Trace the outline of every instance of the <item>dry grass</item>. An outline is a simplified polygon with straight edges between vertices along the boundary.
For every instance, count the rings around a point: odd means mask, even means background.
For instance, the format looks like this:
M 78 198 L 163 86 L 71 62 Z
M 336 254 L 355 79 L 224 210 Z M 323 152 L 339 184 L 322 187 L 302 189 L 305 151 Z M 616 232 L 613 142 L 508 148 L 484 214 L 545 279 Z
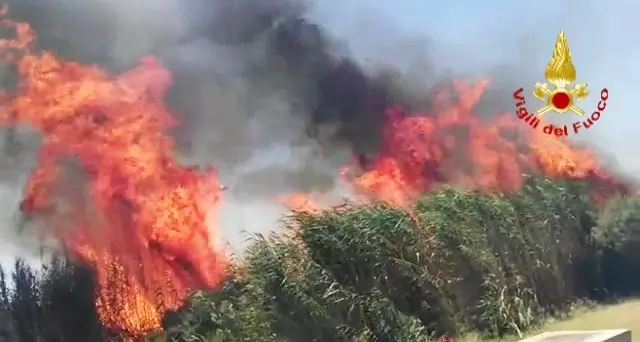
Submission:
M 543 331 L 576 330 L 626 329 L 632 329 L 633 341 L 640 341 L 640 299 L 636 299 L 610 305 L 605 305 L 588 310 L 582 309 L 578 309 L 567 319 L 549 322 L 536 331 L 531 332 L 531 336 Z M 470 336 L 463 339 L 466 342 L 482 341 L 485 342 L 513 342 L 521 339 L 516 336 L 512 336 L 497 340 L 481 340 L 474 336 Z

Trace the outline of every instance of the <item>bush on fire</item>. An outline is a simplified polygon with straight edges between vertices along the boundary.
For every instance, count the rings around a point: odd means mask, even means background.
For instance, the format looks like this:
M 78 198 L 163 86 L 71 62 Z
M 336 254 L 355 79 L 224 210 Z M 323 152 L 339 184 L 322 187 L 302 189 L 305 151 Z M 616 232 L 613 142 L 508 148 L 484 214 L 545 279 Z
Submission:
M 640 266 L 640 200 L 617 196 L 600 210 L 589 199 L 589 185 L 578 182 L 531 177 L 519 194 L 511 195 L 458 190 L 447 187 L 428 195 L 415 205 L 414 215 L 382 204 L 364 205 L 351 204 L 317 214 L 295 213 L 288 219 L 292 237 L 257 238 L 247 252 L 242 272 L 221 292 L 196 295 L 180 314 L 182 319 L 170 329 L 169 336 L 185 341 L 196 336 L 208 336 L 221 341 L 253 341 L 254 336 L 261 336 L 260 341 L 307 341 L 314 337 L 319 341 L 418 341 L 430 336 L 478 331 L 488 336 L 522 333 L 546 316 L 563 313 L 579 300 L 607 300 L 614 296 L 635 294 L 640 289 L 639 282 L 628 278 L 629 270 Z M 233 315 L 245 318 L 242 326 L 226 323 L 222 309 L 201 309 L 223 304 L 226 309 L 234 308 Z M 243 283 L 240 296 L 236 285 Z
M 445 187 L 426 196 L 407 212 L 382 204 L 349 204 L 316 214 L 297 212 L 288 217 L 288 227 L 282 235 L 255 238 L 241 262 L 230 270 L 233 275 L 219 291 L 195 293 L 181 311 L 166 315 L 166 334 L 160 340 L 175 341 L 419 341 L 427 337 L 476 331 L 491 336 L 525 332 L 546 316 L 562 313 L 580 300 L 604 300 L 619 296 L 636 294 L 640 289 L 640 279 L 631 279 L 640 265 L 640 200 L 629 197 L 614 197 L 600 210 L 591 204 L 587 183 L 530 177 L 519 194 L 492 194 Z M 0 328 L 0 341 L 106 341 L 113 336 L 101 330 L 93 310 L 91 275 L 81 267 L 56 259 L 41 275 L 18 261 L 13 272 L 14 289 L 7 288 L 5 273 L 0 273 L 0 314 L 7 323 Z

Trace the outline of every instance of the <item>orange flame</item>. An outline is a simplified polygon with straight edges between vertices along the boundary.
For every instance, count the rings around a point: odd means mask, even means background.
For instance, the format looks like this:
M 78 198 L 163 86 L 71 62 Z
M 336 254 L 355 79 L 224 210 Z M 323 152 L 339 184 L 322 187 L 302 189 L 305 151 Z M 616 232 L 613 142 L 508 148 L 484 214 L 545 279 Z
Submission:
M 281 203 L 291 210 L 296 211 L 315 212 L 320 209 L 319 205 L 305 194 L 299 193 L 294 193 L 282 197 L 280 200 Z
M 201 171 L 179 165 L 172 154 L 174 141 L 164 132 L 174 123 L 163 102 L 164 93 L 172 78 L 156 59 L 144 59 L 138 67 L 117 77 L 111 77 L 99 68 L 61 60 L 49 52 L 36 54 L 29 50 L 35 37 L 28 24 L 2 21 L 16 30 L 16 39 L 0 41 L 0 47 L 8 59 L 17 63 L 21 78 L 17 95 L 4 103 L 0 117 L 1 123 L 28 125 L 43 135 L 38 168 L 30 177 L 22 207 L 26 214 L 44 218 L 61 243 L 78 257 L 94 267 L 98 281 L 96 304 L 100 318 L 105 326 L 136 335 L 159 329 L 163 312 L 181 305 L 191 289 L 215 287 L 223 280 L 227 258 L 212 246 L 216 237 L 207 228 L 222 191 L 214 170 Z M 522 185 L 525 174 L 542 173 L 546 175 L 596 180 L 608 189 L 617 184 L 598 164 L 590 150 L 571 147 L 568 142 L 533 130 L 508 113 L 485 121 L 473 112 L 488 83 L 485 79 L 473 85 L 454 81 L 455 101 L 446 90 L 435 94 L 433 112 L 408 114 L 397 108 L 390 108 L 382 151 L 369 161 L 364 169 L 345 167 L 344 175 L 356 191 L 371 199 L 405 207 L 411 205 L 419 195 L 445 183 L 485 190 L 517 191 Z M 88 201 L 75 201 L 70 208 L 71 217 L 60 217 L 57 190 L 65 174 L 62 162 L 72 156 L 85 172 Z M 283 200 L 293 209 L 314 212 L 320 207 L 304 194 L 293 194 Z
M 223 279 L 226 260 L 223 254 L 213 248 L 214 239 L 207 225 L 211 211 L 217 205 L 221 188 L 214 170 L 201 171 L 179 165 L 173 155 L 173 141 L 165 132 L 174 123 L 164 104 L 164 94 L 171 81 L 170 74 L 154 59 L 144 59 L 137 68 L 114 78 L 98 68 L 61 60 L 49 52 L 32 53 L 29 46 L 36 36 L 27 24 L 3 21 L 3 25 L 15 27 L 17 36 L 14 40 L 1 40 L 0 45 L 5 53 L 20 55 L 16 60 L 21 78 L 16 96 L 2 105 L 1 123 L 27 125 L 40 132 L 43 141 L 39 156 L 39 165 L 28 181 L 22 208 L 27 216 L 44 218 L 61 243 L 76 256 L 94 267 L 98 281 L 96 304 L 99 317 L 105 326 L 134 335 L 160 329 L 163 312 L 181 305 L 191 289 L 216 287 Z M 57 191 L 65 173 L 62 162 L 70 157 L 79 164 L 86 175 L 86 191 L 90 200 L 71 203 L 72 218 L 60 219 L 61 211 Z
M 597 180 L 611 192 L 613 188 L 622 190 L 611 175 L 601 168 L 594 154 L 589 149 L 572 147 L 567 140 L 544 134 L 541 129 L 534 130 L 516 118 L 515 114 L 504 114 L 485 121 L 473 111 L 489 81 L 483 80 L 473 85 L 460 81 L 454 82 L 455 100 L 444 90 L 434 95 L 433 113 L 405 113 L 398 107 L 389 110 L 382 152 L 370 160 L 363 173 L 348 167 L 343 172 L 358 192 L 366 194 L 373 199 L 404 207 L 411 205 L 420 195 L 443 183 L 484 190 L 517 191 L 522 185 L 525 175 L 540 173 L 547 176 Z

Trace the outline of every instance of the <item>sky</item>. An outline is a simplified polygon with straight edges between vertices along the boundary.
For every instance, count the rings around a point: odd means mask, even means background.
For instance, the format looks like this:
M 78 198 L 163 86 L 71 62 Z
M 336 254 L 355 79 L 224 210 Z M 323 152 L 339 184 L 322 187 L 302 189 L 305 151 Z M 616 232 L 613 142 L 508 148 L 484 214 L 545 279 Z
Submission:
M 536 82 L 544 82 L 544 70 L 550 58 L 559 31 L 564 29 L 573 58 L 579 82 L 588 82 L 591 95 L 579 104 L 589 114 L 596 109 L 600 90 L 606 87 L 610 93 L 608 107 L 595 126 L 571 138 L 586 141 L 604 153 L 606 162 L 617 160 L 616 166 L 631 174 L 640 175 L 640 158 L 636 157 L 640 119 L 635 116 L 638 101 L 633 89 L 640 81 L 640 72 L 636 62 L 640 57 L 640 50 L 633 44 L 627 43 L 629 32 L 640 32 L 635 13 L 640 13 L 640 3 L 624 0 L 608 3 L 574 0 L 560 1 L 516 1 L 494 0 L 487 2 L 461 0 L 434 2 L 414 0 L 324 0 L 316 2 L 312 13 L 334 36 L 344 41 L 345 48 L 354 56 L 364 61 L 385 61 L 394 66 L 409 67 L 414 63 L 421 65 L 430 64 L 443 74 L 463 75 L 472 79 L 489 76 L 493 70 L 505 67 L 511 70 L 507 75 L 512 83 L 524 88 L 529 108 L 533 112 L 544 105 L 531 95 Z M 246 231 L 261 232 L 267 221 L 280 219 L 282 212 L 255 209 L 261 218 L 257 225 L 249 217 L 239 222 L 237 214 L 227 221 L 227 216 L 221 215 L 224 236 L 236 241 Z M 272 165 L 292 163 L 295 158 L 286 153 L 289 147 L 282 149 L 272 148 L 255 154 L 261 156 L 251 161 Z M 515 111 L 512 100 L 513 89 L 504 89 L 504 103 L 490 106 L 503 113 Z M 225 201 L 221 213 L 241 212 L 248 207 L 247 202 Z M 577 115 L 559 119 L 571 122 L 579 120 Z M 254 208 L 271 208 L 257 203 Z M 242 227 L 228 230 L 224 227 Z
M 640 82 L 640 70 L 637 65 L 640 55 L 640 47 L 636 48 L 634 32 L 640 32 L 640 23 L 636 20 L 640 9 L 640 2 L 627 0 L 600 2 L 588 0 L 542 1 L 513 1 L 499 0 L 485 1 L 457 0 L 434 2 L 419 0 L 319 0 L 313 7 L 312 14 L 338 38 L 344 40 L 345 49 L 363 61 L 385 61 L 393 65 L 407 68 L 427 62 L 440 72 L 467 76 L 471 78 L 489 76 L 493 70 L 506 67 L 512 70 L 508 76 L 514 83 L 524 87 L 532 110 L 541 105 L 530 94 L 536 81 L 544 82 L 544 69 L 550 57 L 559 29 L 565 31 L 577 71 L 578 81 L 588 83 L 593 94 L 579 105 L 587 110 L 596 108 L 598 92 L 603 88 L 609 88 L 610 98 L 606 112 L 594 127 L 578 137 L 615 156 L 626 171 L 640 175 L 640 158 L 636 157 L 640 119 L 636 114 L 639 100 L 634 90 Z M 282 213 L 259 201 L 254 205 L 244 201 L 226 201 L 224 212 L 229 213 L 229 222 L 222 222 L 227 237 L 241 240 L 240 230 L 255 231 L 265 226 L 265 221 L 277 221 Z M 180 0 L 135 0 L 125 4 L 116 0 L 85 0 L 86 3 L 112 3 L 127 14 L 136 13 L 132 8 L 148 6 L 163 10 L 156 16 L 122 15 L 122 35 L 143 34 L 126 28 L 133 27 L 146 20 L 158 22 L 147 25 L 158 32 L 164 27 L 178 25 L 174 14 Z M 19 185 L 22 181 L 16 182 L 16 188 L 0 188 L 0 196 L 11 202 L 4 211 L 0 209 L 0 222 L 15 222 L 15 207 L 20 199 Z M 271 149 L 270 153 L 263 153 L 260 162 L 291 163 L 293 158 L 287 156 L 288 150 Z M 0 262 L 4 255 L 15 256 L 23 246 L 15 242 L 0 247 Z M 145 46 L 134 39 L 124 39 L 130 46 L 116 47 L 118 51 L 127 51 L 134 55 Z M 255 207 L 253 218 L 238 222 L 250 205 Z M 514 89 L 504 89 L 505 104 L 509 102 Z M 6 231 L 0 229 L 0 240 L 7 240 Z M 514 111 L 512 107 L 507 106 L 499 110 Z M 204 63 L 210 63 L 209 57 L 203 56 Z M 274 202 L 271 198 L 262 202 Z M 199 56 L 186 56 L 195 59 Z
M 638 64 L 640 53 L 634 33 L 640 31 L 640 23 L 637 19 L 640 12 L 640 2 L 627 0 L 604 2 L 571 0 L 563 1 L 509 1 L 503 0 L 481 1 L 451 1 L 431 2 L 416 0 L 403 0 L 345 1 L 343 13 L 336 13 L 334 7 L 338 0 L 329 0 L 318 3 L 314 13 L 338 35 L 354 42 L 365 42 L 364 48 L 352 43 L 352 52 L 357 55 L 381 54 L 394 59 L 403 53 L 402 49 L 391 51 L 384 46 L 377 52 L 375 41 L 392 32 L 404 37 L 424 37 L 426 43 L 435 46 L 434 58 L 440 66 L 453 70 L 458 74 L 470 73 L 482 76 L 482 70 L 505 65 L 522 70 L 523 86 L 528 91 L 532 91 L 531 77 L 526 75 L 539 75 L 539 81 L 544 83 L 543 72 L 560 29 L 565 31 L 577 71 L 578 81 L 587 82 L 593 94 L 582 103 L 584 108 L 595 108 L 599 91 L 606 87 L 610 92 L 609 107 L 598 124 L 581 137 L 614 154 L 626 169 L 640 172 L 640 160 L 634 156 L 638 141 L 637 134 L 640 130 L 640 119 L 636 113 L 639 100 L 634 90 L 640 82 L 640 68 Z

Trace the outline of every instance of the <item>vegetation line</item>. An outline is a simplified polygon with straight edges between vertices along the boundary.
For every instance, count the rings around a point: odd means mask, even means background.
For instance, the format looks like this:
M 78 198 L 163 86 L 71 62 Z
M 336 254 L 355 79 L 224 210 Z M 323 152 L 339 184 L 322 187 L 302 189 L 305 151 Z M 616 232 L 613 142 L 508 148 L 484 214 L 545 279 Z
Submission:
M 614 197 L 601 207 L 596 207 L 589 199 L 595 189 L 576 181 L 530 178 L 519 194 L 492 194 L 445 187 L 426 196 L 415 205 L 411 214 L 384 204 L 349 204 L 338 209 L 316 213 L 294 212 L 287 220 L 289 236 L 256 237 L 246 252 L 244 259 L 230 270 L 232 276 L 220 290 L 195 293 L 183 309 L 166 315 L 164 341 L 305 341 L 422 341 L 445 334 L 455 335 L 472 334 L 488 338 L 525 333 L 550 317 L 564 314 L 578 303 L 586 301 L 604 302 L 636 293 L 640 288 L 637 270 L 640 266 L 640 201 L 631 197 Z M 97 320 L 93 303 L 93 277 L 90 271 L 63 258 L 56 258 L 39 274 L 18 260 L 11 275 L 16 289 L 8 289 L 5 271 L 0 272 L 0 313 L 2 317 L 0 341 L 97 341 L 118 340 L 117 333 L 104 331 Z

